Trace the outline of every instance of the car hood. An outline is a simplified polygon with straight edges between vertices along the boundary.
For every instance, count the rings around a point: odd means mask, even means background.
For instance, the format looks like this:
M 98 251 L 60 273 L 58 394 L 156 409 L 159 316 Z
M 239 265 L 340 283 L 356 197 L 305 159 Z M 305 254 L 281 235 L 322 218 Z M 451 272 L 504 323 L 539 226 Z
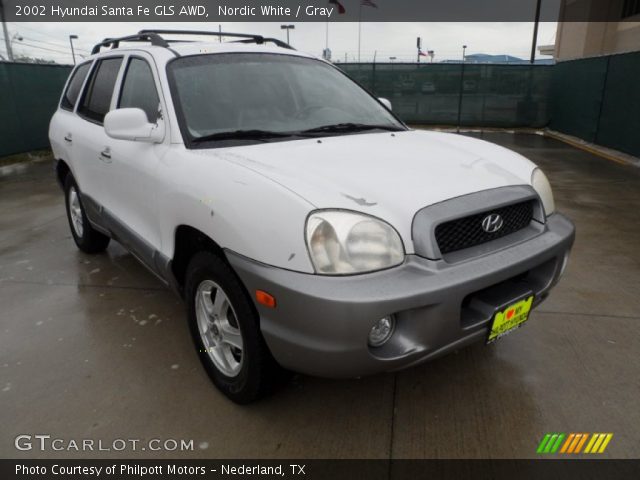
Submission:
M 379 217 L 391 223 L 401 234 L 405 241 L 409 239 L 412 219 L 416 212 L 426 206 L 463 195 L 503 186 L 529 184 L 534 164 L 518 154 L 494 144 L 461 135 L 424 131 L 407 131 L 348 135 L 209 150 L 209 154 L 242 166 L 262 175 L 297 194 L 310 204 L 310 209 L 332 208 L 355 210 Z

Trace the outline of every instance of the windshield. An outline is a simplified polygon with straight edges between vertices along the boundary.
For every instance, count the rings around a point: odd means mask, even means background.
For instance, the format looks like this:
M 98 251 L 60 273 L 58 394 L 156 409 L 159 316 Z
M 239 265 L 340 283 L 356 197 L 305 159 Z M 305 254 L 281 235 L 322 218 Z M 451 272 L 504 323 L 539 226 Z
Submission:
M 357 84 L 333 67 L 317 60 L 289 55 L 250 53 L 232 53 L 191 56 L 176 59 L 169 64 L 168 70 L 175 105 L 187 143 L 233 141 L 237 142 L 274 141 L 312 135 L 335 135 L 374 130 L 404 130 L 404 126 Z

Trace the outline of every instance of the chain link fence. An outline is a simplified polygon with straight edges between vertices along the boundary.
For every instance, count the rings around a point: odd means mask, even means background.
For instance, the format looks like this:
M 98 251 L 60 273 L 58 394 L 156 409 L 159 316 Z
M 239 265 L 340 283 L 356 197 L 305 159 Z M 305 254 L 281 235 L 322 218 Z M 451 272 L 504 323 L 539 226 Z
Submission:
M 553 65 L 437 64 L 337 64 L 341 69 L 376 95 L 390 100 L 396 113 L 407 123 L 426 125 L 515 128 L 519 127 L 542 128 L 546 127 L 640 157 L 640 86 L 640 52 L 631 53 L 568 61 Z M 48 125 L 71 67 L 0 62 L 0 156 L 48 147 Z
M 387 98 L 392 102 L 395 113 L 408 123 L 428 125 L 453 125 L 487 127 L 529 127 L 538 128 L 546 126 L 549 121 L 549 96 L 553 66 L 547 65 L 442 64 L 337 64 L 342 70 L 378 96 Z
M 551 93 L 552 103 L 549 127 L 554 130 L 576 136 L 590 142 L 640 157 L 640 52 L 629 53 L 563 62 L 555 65 Z
M 0 157 L 7 155 L 45 148 L 49 148 L 48 133 L 48 126 L 71 68 L 71 66 L 31 64 L 0 62 Z

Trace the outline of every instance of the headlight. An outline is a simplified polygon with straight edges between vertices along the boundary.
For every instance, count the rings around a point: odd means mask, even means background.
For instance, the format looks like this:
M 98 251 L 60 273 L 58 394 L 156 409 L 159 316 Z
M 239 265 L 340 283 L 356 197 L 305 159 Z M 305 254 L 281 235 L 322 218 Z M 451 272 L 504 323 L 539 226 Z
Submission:
M 551 186 L 546 176 L 539 167 L 532 172 L 531 183 L 532 185 L 540 197 L 542 201 L 546 215 L 547 216 L 551 215 L 555 210 L 555 205 Z
M 353 212 L 332 210 L 314 212 L 308 218 L 306 228 L 306 242 L 316 272 L 320 274 L 331 274 L 336 275 L 361 273 L 384 269 L 401 264 L 404 259 L 404 247 L 398 234 L 389 224 L 370 216 Z

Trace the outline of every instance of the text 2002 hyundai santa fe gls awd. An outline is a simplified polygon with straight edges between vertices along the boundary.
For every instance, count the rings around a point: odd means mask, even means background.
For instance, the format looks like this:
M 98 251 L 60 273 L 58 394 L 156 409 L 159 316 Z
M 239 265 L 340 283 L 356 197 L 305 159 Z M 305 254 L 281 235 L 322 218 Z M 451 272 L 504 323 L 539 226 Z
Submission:
M 92 58 L 74 68 L 50 126 L 50 138 L 56 160 L 58 179 L 64 187 L 70 229 L 79 248 L 88 253 L 103 251 L 114 237 L 186 300 L 190 329 L 203 364 L 217 387 L 235 402 L 246 403 L 265 393 L 283 369 L 321 376 L 352 377 L 409 367 L 476 341 L 492 341 L 523 323 L 562 275 L 574 237 L 574 225 L 555 210 L 550 184 L 542 171 L 522 156 L 492 144 L 459 135 L 410 130 L 392 114 L 387 101 L 375 99 L 331 64 L 291 49 L 278 41 L 250 35 L 228 43 L 169 42 L 156 31 L 96 45 Z

